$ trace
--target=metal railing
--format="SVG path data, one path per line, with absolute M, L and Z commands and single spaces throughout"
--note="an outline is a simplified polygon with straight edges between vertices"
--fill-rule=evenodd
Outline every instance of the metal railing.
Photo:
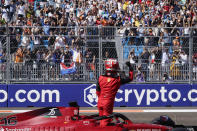
M 0 79 L 1 83 L 62 83 L 84 83 L 95 82 L 100 75 L 104 73 L 103 61 L 108 58 L 118 58 L 122 70 L 128 73 L 128 69 L 124 63 L 132 60 L 129 58 L 130 52 L 134 50 L 135 62 L 131 64 L 135 67 L 135 78 L 134 83 L 142 82 L 145 83 L 164 83 L 164 74 L 167 74 L 171 83 L 192 83 L 196 82 L 197 76 L 197 45 L 197 37 L 194 33 L 197 29 L 197 28 L 190 28 L 190 34 L 177 36 L 170 34 L 164 35 L 160 32 L 158 33 L 154 32 L 154 35 L 149 35 L 148 33 L 140 34 L 140 32 L 132 33 L 132 29 L 135 30 L 138 28 L 130 27 L 129 32 L 131 33 L 121 32 L 119 27 L 87 26 L 89 27 L 49 27 L 56 30 L 50 35 L 43 33 L 43 27 L 35 27 L 25 26 L 21 27 L 17 26 L 6 27 L 6 32 L 0 35 Z M 77 63 L 73 57 L 71 61 L 76 62 L 77 69 L 76 73 L 63 75 L 61 73 L 60 64 L 62 60 L 62 56 L 65 55 L 66 47 L 67 44 L 72 52 L 76 51 L 77 46 L 79 48 L 78 52 L 81 54 L 81 62 Z M 163 63 L 162 57 L 164 52 L 166 49 L 169 57 L 167 62 Z M 187 61 L 183 62 L 181 54 L 184 50 L 187 56 Z M 22 60 L 16 60 L 16 58 L 20 53 L 20 47 L 22 50 Z M 14 30 L 19 28 L 20 32 L 11 33 L 10 29 Z M 40 29 L 40 34 L 33 32 L 34 28 Z M 46 59 L 46 56 L 50 54 L 52 52 L 50 59 Z M 143 55 L 145 50 L 148 52 L 146 57 Z M 58 56 L 55 61 L 53 60 L 54 55 Z M 25 33 L 26 30 L 30 30 L 30 33 Z M 153 31 L 157 27 L 151 27 Z M 152 62 L 152 58 L 154 55 L 154 62 Z M 144 79 L 139 80 L 140 76 Z M 89 55 L 87 52 L 89 49 Z

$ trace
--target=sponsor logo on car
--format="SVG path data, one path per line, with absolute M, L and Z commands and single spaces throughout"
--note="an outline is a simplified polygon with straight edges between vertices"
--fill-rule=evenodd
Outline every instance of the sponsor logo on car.
M 96 94 L 96 84 L 93 84 L 84 89 L 84 102 L 92 106 L 93 107 L 97 106 L 98 98 Z
M 49 109 L 50 111 L 51 112 L 47 115 L 52 116 L 56 114 L 55 109 L 56 109 L 58 108 L 56 108 Z
M 0 131 L 27 131 L 31 131 L 31 128 L 12 128 L 14 129 L 4 128 L 6 129 L 1 128 Z M 2 129 L 3 129 L 4 130 L 2 130 Z
M 57 116 L 61 116 L 61 114 L 58 108 L 50 108 L 48 112 L 44 114 L 44 117 L 49 118 L 56 118 Z

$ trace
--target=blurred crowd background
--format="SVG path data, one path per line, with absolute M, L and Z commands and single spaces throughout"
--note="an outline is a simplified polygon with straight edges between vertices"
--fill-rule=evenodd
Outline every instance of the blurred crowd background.
M 95 81 L 98 76 L 103 73 L 103 60 L 110 58 L 118 58 L 120 62 L 123 66 L 121 68 L 126 71 L 127 69 L 124 65 L 125 61 L 129 61 L 135 68 L 135 81 L 140 82 L 171 82 L 195 80 L 197 69 L 197 54 L 196 50 L 197 40 L 197 0 L 98 0 L 6 0 L 0 0 L 0 79 L 9 78 L 13 80 L 37 80 L 50 81 L 54 80 L 71 81 Z M 61 70 L 60 63 L 64 63 L 68 67 L 74 62 L 77 69 L 76 73 L 68 74 L 61 74 Z M 6 66 L 9 62 L 9 68 Z M 10 76 L 5 72 L 9 72 Z

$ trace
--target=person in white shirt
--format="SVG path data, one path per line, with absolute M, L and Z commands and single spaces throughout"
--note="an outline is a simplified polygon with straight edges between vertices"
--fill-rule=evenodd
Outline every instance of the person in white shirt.
M 181 67 L 180 68 L 182 72 L 184 79 L 186 79 L 188 68 L 189 70 L 188 66 L 189 68 L 188 63 L 188 58 L 187 54 L 183 51 L 181 51 L 179 59 L 181 64 Z
M 65 47 L 65 38 L 64 37 L 59 35 L 59 36 L 56 37 L 55 44 L 55 49 L 63 47 Z
M 2 13 L 1 11 L 2 15 L 2 19 L 5 19 L 6 22 L 8 22 L 8 14 L 6 8 L 2 8 Z
M 23 34 L 22 38 L 21 45 L 22 46 L 29 49 L 30 47 L 30 39 L 27 33 L 24 31 Z
M 137 28 L 137 31 L 139 35 L 139 41 L 140 43 L 139 44 L 143 45 L 144 43 L 144 37 L 145 29 L 143 28 L 141 23 L 138 25 L 141 27 Z
M 168 48 L 165 48 L 162 54 L 162 62 L 161 60 L 162 66 L 162 71 L 168 72 L 169 70 L 169 57 Z
M 150 71 L 150 79 L 154 79 L 154 75 L 156 71 L 155 70 L 156 66 L 155 68 L 155 51 L 156 51 L 154 47 L 151 51 L 150 59 L 150 63 L 149 67 Z
M 82 56 L 79 46 L 77 46 L 76 49 L 73 50 L 73 62 L 77 63 L 75 64 L 80 64 L 82 61 Z
M 4 3 L 5 7 L 6 6 L 10 5 L 11 1 L 12 0 L 5 0 Z
M 23 3 L 17 7 L 17 12 L 18 10 L 17 14 L 18 12 L 18 17 L 24 17 L 25 15 L 25 3 Z
M 130 64 L 136 65 L 134 64 L 136 64 L 136 60 L 135 49 L 133 47 L 128 56 L 128 57 Z
M 181 51 L 180 56 L 180 60 L 182 65 L 183 65 L 187 64 L 188 60 L 188 58 L 187 54 L 183 51 Z
M 120 29 L 116 32 L 118 32 L 118 35 L 123 37 L 124 33 L 126 29 L 124 26 L 120 26 Z
M 34 45 L 34 49 L 41 46 L 41 36 L 37 35 L 33 36 L 32 38 Z
M 73 49 L 73 62 L 74 62 L 77 69 L 77 71 L 74 78 L 79 79 L 80 79 L 80 75 L 81 69 L 80 71 L 81 67 L 80 69 L 82 61 L 82 54 L 79 46 L 77 44 L 76 49 Z
M 55 0 L 56 4 L 56 7 L 60 7 L 60 6 L 62 2 L 61 0 Z

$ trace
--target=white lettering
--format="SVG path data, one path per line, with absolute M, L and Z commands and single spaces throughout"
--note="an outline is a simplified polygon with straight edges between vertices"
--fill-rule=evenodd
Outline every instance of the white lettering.
M 141 95 L 139 95 L 137 90 L 135 88 L 134 93 L 136 97 L 137 103 L 137 105 L 140 105 L 142 101 L 143 97 L 145 93 L 145 89 L 143 89 L 141 93 L 139 94 Z
M 37 102 L 40 98 L 40 93 L 36 90 L 32 90 L 28 92 L 27 97 L 30 102 Z M 36 97 L 34 98 L 31 97 L 32 94 L 35 94 Z
M 129 96 L 132 92 L 132 90 L 130 90 L 126 89 L 125 92 L 125 102 L 128 102 L 129 100 Z
M 116 103 L 117 102 L 119 102 L 123 101 L 123 98 L 115 98 Z M 123 92 L 123 91 L 119 89 L 118 92 L 118 93 L 122 94 Z
M 31 128 L 21 128 L 23 129 L 18 128 L 8 129 L 10 128 L 5 128 L 6 131 L 31 131 Z
M 168 95 L 168 96 L 170 100 L 170 101 L 175 102 L 179 101 L 181 97 L 180 91 L 179 91 L 175 89 L 173 90 L 171 90 Z M 173 98 L 172 95 L 174 93 L 177 95 L 176 98 Z
M 193 98 L 192 97 L 192 93 L 193 93 L 197 94 L 197 90 L 195 89 L 193 89 L 189 91 L 188 95 L 188 99 L 192 102 L 197 102 L 197 97 Z
M 162 86 L 160 91 L 161 95 L 161 101 L 163 102 L 167 102 L 167 99 L 165 97 L 165 93 L 167 93 L 167 91 L 164 86 Z
M 150 102 L 156 102 L 159 98 L 159 94 L 157 90 L 151 89 L 153 90 L 148 89 L 147 92 L 147 105 L 150 105 Z M 153 94 L 156 96 L 152 98 L 151 95 L 152 93 Z
M 28 98 L 29 101 L 32 102 L 36 102 L 40 100 L 40 95 L 39 91 L 35 90 L 31 90 L 28 92 L 27 92 L 24 90 L 18 90 L 15 94 L 15 99 L 19 102 L 25 102 Z M 49 90 L 42 90 L 41 95 L 42 95 L 41 102 L 45 102 L 46 95 L 48 95 L 48 101 L 51 102 L 53 101 L 53 94 L 57 95 L 56 96 L 56 102 L 60 102 L 60 94 L 58 90 L 51 90 L 53 91 Z M 27 94 L 27 98 L 26 100 L 26 98 L 19 96 L 22 94 Z M 35 98 L 31 98 L 33 97 L 30 95 L 35 94 Z
M 48 95 L 49 101 L 50 102 L 52 102 L 53 98 L 52 100 L 53 97 L 53 94 L 57 95 L 56 96 L 56 102 L 60 102 L 60 92 L 57 90 L 51 90 L 53 91 L 49 90 L 42 90 L 42 95 L 41 102 L 45 102 L 45 96 Z
M 15 98 L 18 102 L 22 102 L 21 103 L 26 101 L 26 99 L 24 97 L 23 99 L 18 97 L 20 96 L 18 95 L 22 94 L 26 94 L 26 91 L 24 90 L 18 90 L 15 94 Z
M 3 98 L 1 100 L 0 98 L 0 102 L 4 102 L 8 99 L 8 95 L 6 91 L 4 90 L 0 90 L 0 94 L 3 94 Z

